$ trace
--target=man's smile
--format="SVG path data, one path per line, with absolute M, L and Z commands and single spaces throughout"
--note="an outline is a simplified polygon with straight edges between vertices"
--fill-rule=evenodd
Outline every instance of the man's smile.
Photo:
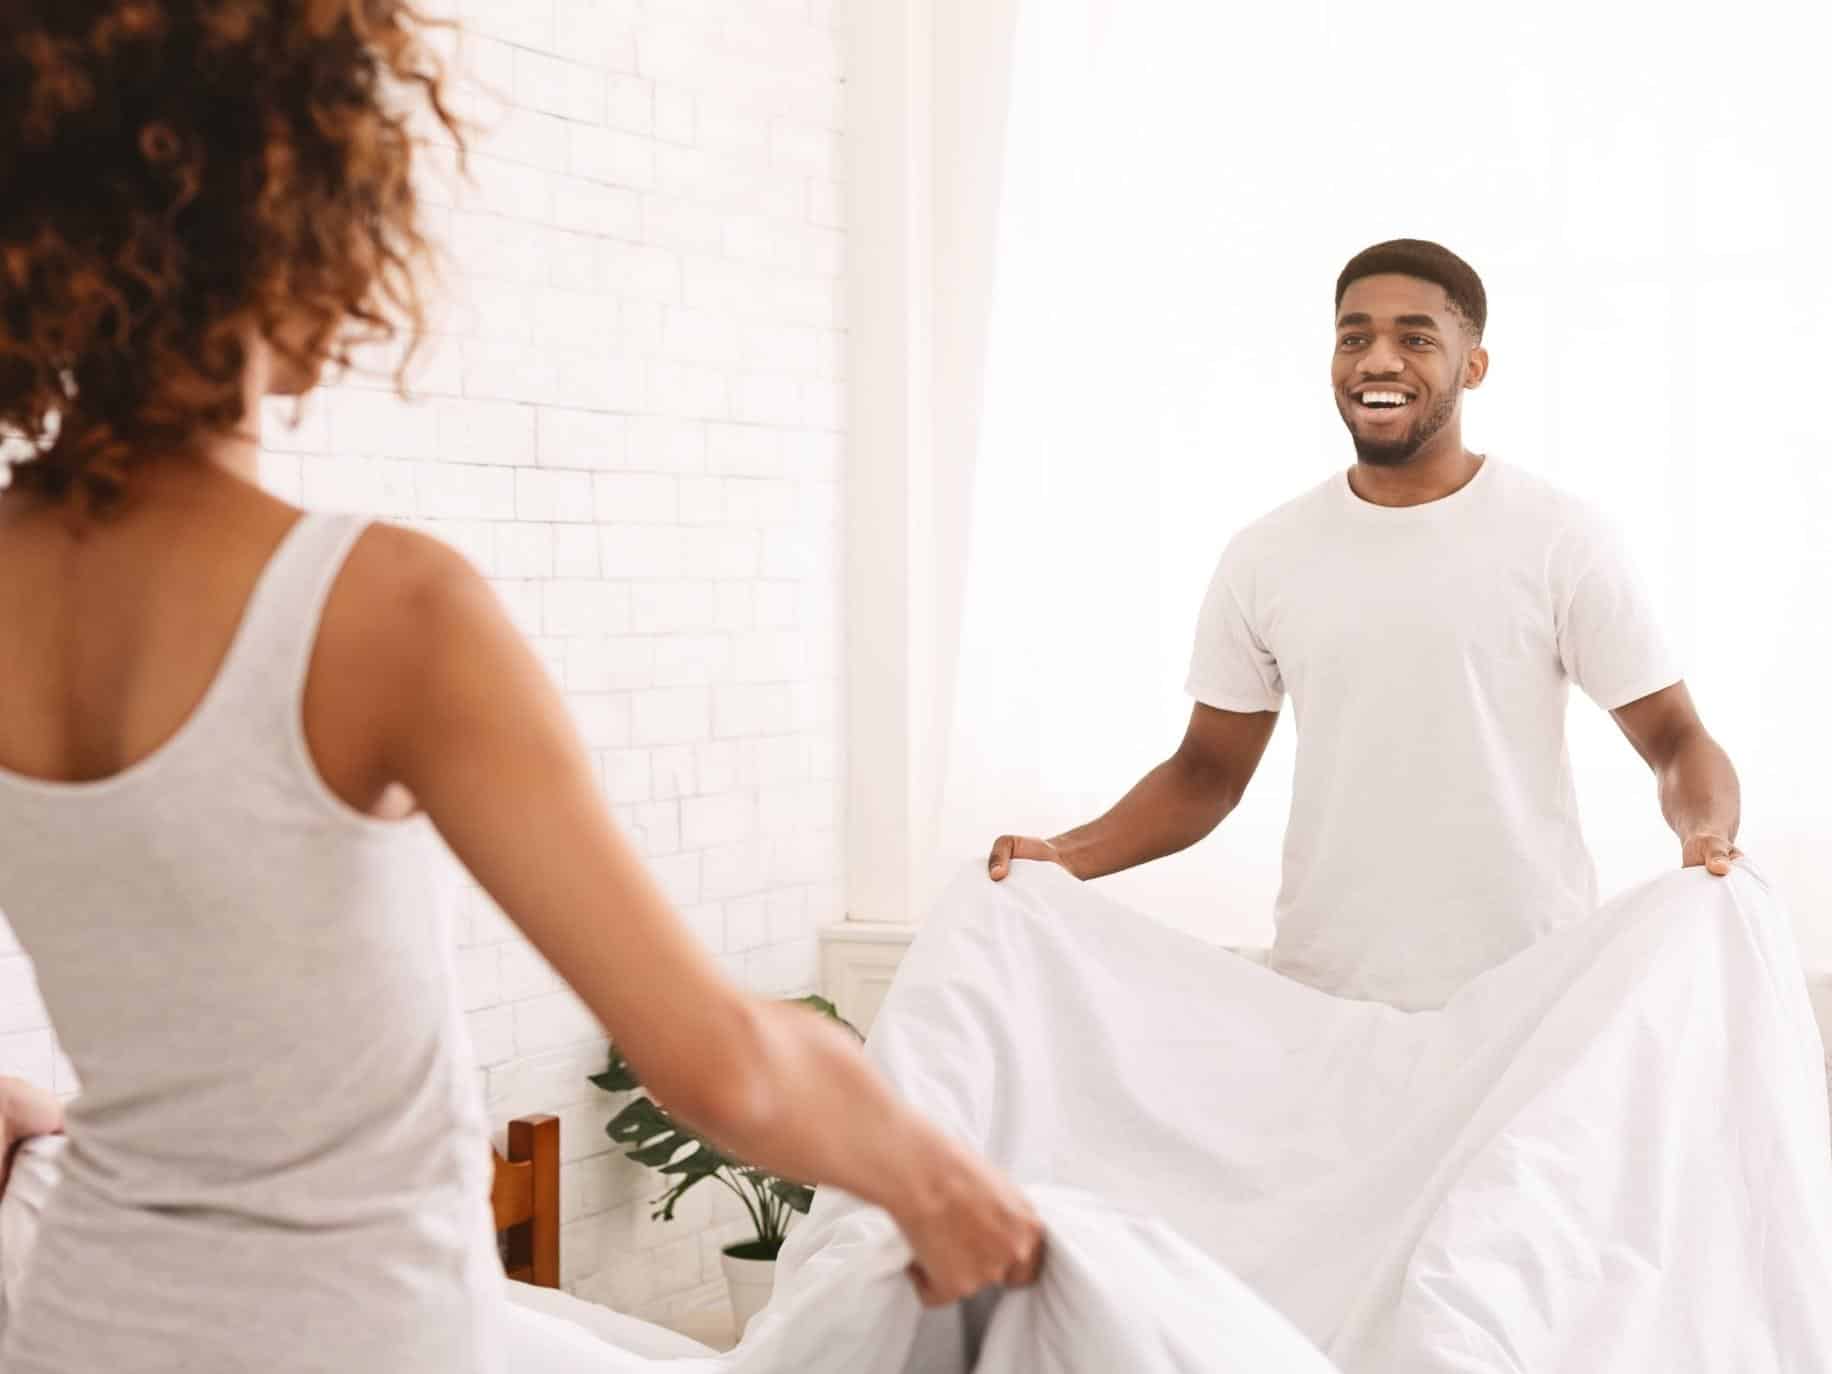
M 1373 424 L 1384 424 L 1409 415 L 1411 408 L 1417 401 L 1417 396 L 1408 390 L 1390 385 L 1369 385 L 1352 394 L 1352 409 L 1357 416 Z

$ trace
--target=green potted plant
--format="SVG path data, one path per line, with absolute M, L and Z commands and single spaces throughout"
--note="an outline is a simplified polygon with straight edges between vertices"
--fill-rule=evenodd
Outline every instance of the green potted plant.
M 689 1190 L 711 1178 L 740 1198 L 755 1230 L 751 1239 L 725 1247 L 722 1258 L 738 1331 L 768 1302 L 774 1281 L 774 1264 L 782 1246 L 792 1214 L 805 1214 L 811 1205 L 814 1189 L 736 1160 L 676 1120 L 644 1088 L 632 1067 L 613 1043 L 606 1072 L 589 1076 L 592 1083 L 610 1093 L 637 1093 L 610 1119 L 605 1132 L 633 1161 L 658 1171 L 671 1184 L 655 1202 L 654 1218 L 672 1221 L 676 1205 Z M 815 995 L 791 1000 L 833 1020 L 863 1039 L 828 1000 Z

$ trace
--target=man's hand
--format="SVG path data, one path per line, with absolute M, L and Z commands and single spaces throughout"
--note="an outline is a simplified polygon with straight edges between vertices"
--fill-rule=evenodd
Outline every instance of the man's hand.
M 1720 877 L 1728 875 L 1733 861 L 1744 857 L 1743 852 L 1722 836 L 1706 833 L 1697 833 L 1687 838 L 1682 844 L 1682 868 L 1702 866 L 1712 875 Z
M 1733 846 L 1740 819 L 1740 786 L 1729 757 L 1704 728 L 1683 681 L 1613 710 L 1611 714 L 1627 738 L 1656 775 L 1662 814 L 1682 844 L 1682 867 L 1704 866 L 1715 877 L 1727 876 L 1734 861 L 1744 856 Z
M 1047 840 L 1031 837 L 1005 835 L 998 838 L 992 847 L 988 862 L 989 877 L 994 881 L 1001 881 L 1008 876 L 1011 862 L 1016 859 L 1035 860 L 1054 863 L 1067 869 L 1068 865 L 1054 844 Z

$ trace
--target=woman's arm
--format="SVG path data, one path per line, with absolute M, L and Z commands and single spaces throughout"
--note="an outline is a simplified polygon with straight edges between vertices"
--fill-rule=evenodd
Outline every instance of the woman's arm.
M 422 536 L 390 529 L 396 572 L 379 587 L 379 616 L 394 628 L 377 689 L 389 692 L 385 746 L 388 773 L 411 790 L 458 857 L 607 1028 L 657 1096 L 685 1120 L 741 1157 L 791 1177 L 835 1185 L 891 1211 L 915 1246 L 934 1301 L 950 1301 L 991 1282 L 1027 1280 L 1034 1272 L 1041 1230 L 1022 1196 L 991 1169 L 908 1110 L 845 1035 L 812 1014 L 755 1000 L 733 985 L 682 922 L 614 824 L 565 703 L 485 582 L 457 554 Z

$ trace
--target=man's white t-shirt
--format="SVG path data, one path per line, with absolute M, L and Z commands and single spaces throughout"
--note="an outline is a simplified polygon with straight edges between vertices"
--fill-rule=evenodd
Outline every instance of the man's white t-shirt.
M 1390 509 L 1361 500 L 1341 473 L 1242 530 L 1226 548 L 1204 604 L 1187 689 L 1200 703 L 1240 713 L 1278 710 L 1289 691 L 1299 732 L 1271 965 L 1286 974 L 1337 994 L 1413 1009 L 1440 1006 L 1462 984 L 1596 906 L 1596 874 L 1581 833 L 1564 732 L 1568 680 L 1607 710 L 1635 701 L 1680 680 L 1649 603 L 1609 525 L 1579 499 L 1491 457 L 1455 494 L 1417 506 Z

